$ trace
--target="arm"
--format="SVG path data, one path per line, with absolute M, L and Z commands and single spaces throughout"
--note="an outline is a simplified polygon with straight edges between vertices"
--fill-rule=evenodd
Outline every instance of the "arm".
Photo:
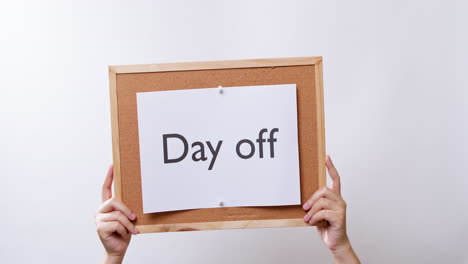
M 303 209 L 308 211 L 304 217 L 304 221 L 310 224 L 315 225 L 321 222 L 325 222 L 325 225 L 317 225 L 317 229 L 323 242 L 324 242 L 332 254 L 334 260 L 336 264 L 353 263 L 360 263 L 359 259 L 352 248 L 351 244 L 346 232 L 346 204 L 341 195 L 341 188 L 340 177 L 329 156 L 327 156 L 326 163 L 327 169 L 331 179 L 331 188 L 325 187 L 315 192 L 309 200 L 303 205 Z
M 136 215 L 127 207 L 122 203 L 116 200 L 112 196 L 112 192 L 111 188 L 113 180 L 113 166 L 110 166 L 102 188 L 102 204 L 96 213 L 95 219 L 97 232 L 106 252 L 102 263 L 109 264 L 122 263 L 132 235 L 138 234 L 138 230 L 134 226 L 131 221 L 136 220 Z

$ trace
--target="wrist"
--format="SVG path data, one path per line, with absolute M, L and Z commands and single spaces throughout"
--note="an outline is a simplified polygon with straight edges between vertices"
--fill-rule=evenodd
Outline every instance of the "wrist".
M 330 250 L 336 263 L 341 263 L 339 264 L 346 263 L 360 263 L 360 262 L 352 247 L 350 242 L 348 238 L 346 238 L 345 242 L 337 247 Z
M 119 256 L 109 255 L 106 253 L 104 257 L 103 264 L 121 264 L 123 261 L 124 256 Z
M 331 252 L 334 256 L 336 255 L 338 256 L 344 254 L 350 250 L 351 248 L 352 250 L 351 244 L 349 238 L 345 235 L 346 236 L 342 239 L 341 239 L 340 243 L 335 244 L 337 245 L 332 246 L 329 248 Z

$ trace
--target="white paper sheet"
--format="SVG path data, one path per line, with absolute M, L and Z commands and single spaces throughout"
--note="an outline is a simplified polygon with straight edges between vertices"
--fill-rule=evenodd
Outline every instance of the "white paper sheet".
M 242 87 L 224 87 L 222 93 L 216 88 L 137 93 L 137 101 L 143 204 L 144 213 L 202 208 L 224 207 L 293 205 L 300 204 L 300 188 L 297 129 L 296 84 L 291 84 Z M 178 162 L 165 163 L 163 135 L 180 134 L 187 142 L 187 153 L 184 159 Z M 183 141 L 177 137 L 166 136 L 166 161 L 179 158 L 185 150 Z M 251 151 L 250 143 L 244 142 L 239 146 L 240 155 L 236 151 L 236 145 L 243 139 L 250 140 L 256 150 L 250 158 L 245 158 Z M 213 156 L 207 143 L 209 141 L 214 151 L 222 139 L 216 159 L 209 169 Z M 191 158 L 202 159 L 200 142 L 192 146 L 195 141 L 202 142 L 207 161 L 195 161 Z M 262 129 L 267 129 L 262 135 L 263 158 L 260 158 L 260 144 L 257 140 Z M 274 157 L 270 157 L 272 145 Z M 277 140 L 269 142 L 270 138 Z M 279 130 L 272 133 L 275 128 Z

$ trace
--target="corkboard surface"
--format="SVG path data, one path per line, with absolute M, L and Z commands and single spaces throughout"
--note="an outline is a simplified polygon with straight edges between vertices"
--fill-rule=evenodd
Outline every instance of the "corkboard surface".
M 117 98 L 118 140 L 120 155 L 120 177 L 121 199 L 137 216 L 136 225 L 150 225 L 228 221 L 287 219 L 296 219 L 304 217 L 304 212 L 300 205 L 294 206 L 250 207 L 215 208 L 143 214 L 142 203 L 137 115 L 136 92 L 142 92 L 219 87 L 288 84 L 297 84 L 297 95 L 300 169 L 301 195 L 301 203 L 305 202 L 319 187 L 319 162 L 317 116 L 317 100 L 324 100 L 318 97 L 316 87 L 315 65 L 290 66 L 199 70 L 160 72 L 132 73 L 117 73 L 115 82 Z

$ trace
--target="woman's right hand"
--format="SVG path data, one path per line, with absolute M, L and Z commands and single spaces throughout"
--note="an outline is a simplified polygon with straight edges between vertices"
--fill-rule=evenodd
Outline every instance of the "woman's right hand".
M 122 262 L 131 239 L 132 234 L 135 235 L 139 233 L 131 221 L 136 220 L 136 215 L 126 206 L 112 197 L 113 168 L 112 164 L 109 169 L 102 188 L 102 204 L 96 213 L 95 220 L 98 235 L 106 251 L 106 254 L 103 263 L 122 263 Z

